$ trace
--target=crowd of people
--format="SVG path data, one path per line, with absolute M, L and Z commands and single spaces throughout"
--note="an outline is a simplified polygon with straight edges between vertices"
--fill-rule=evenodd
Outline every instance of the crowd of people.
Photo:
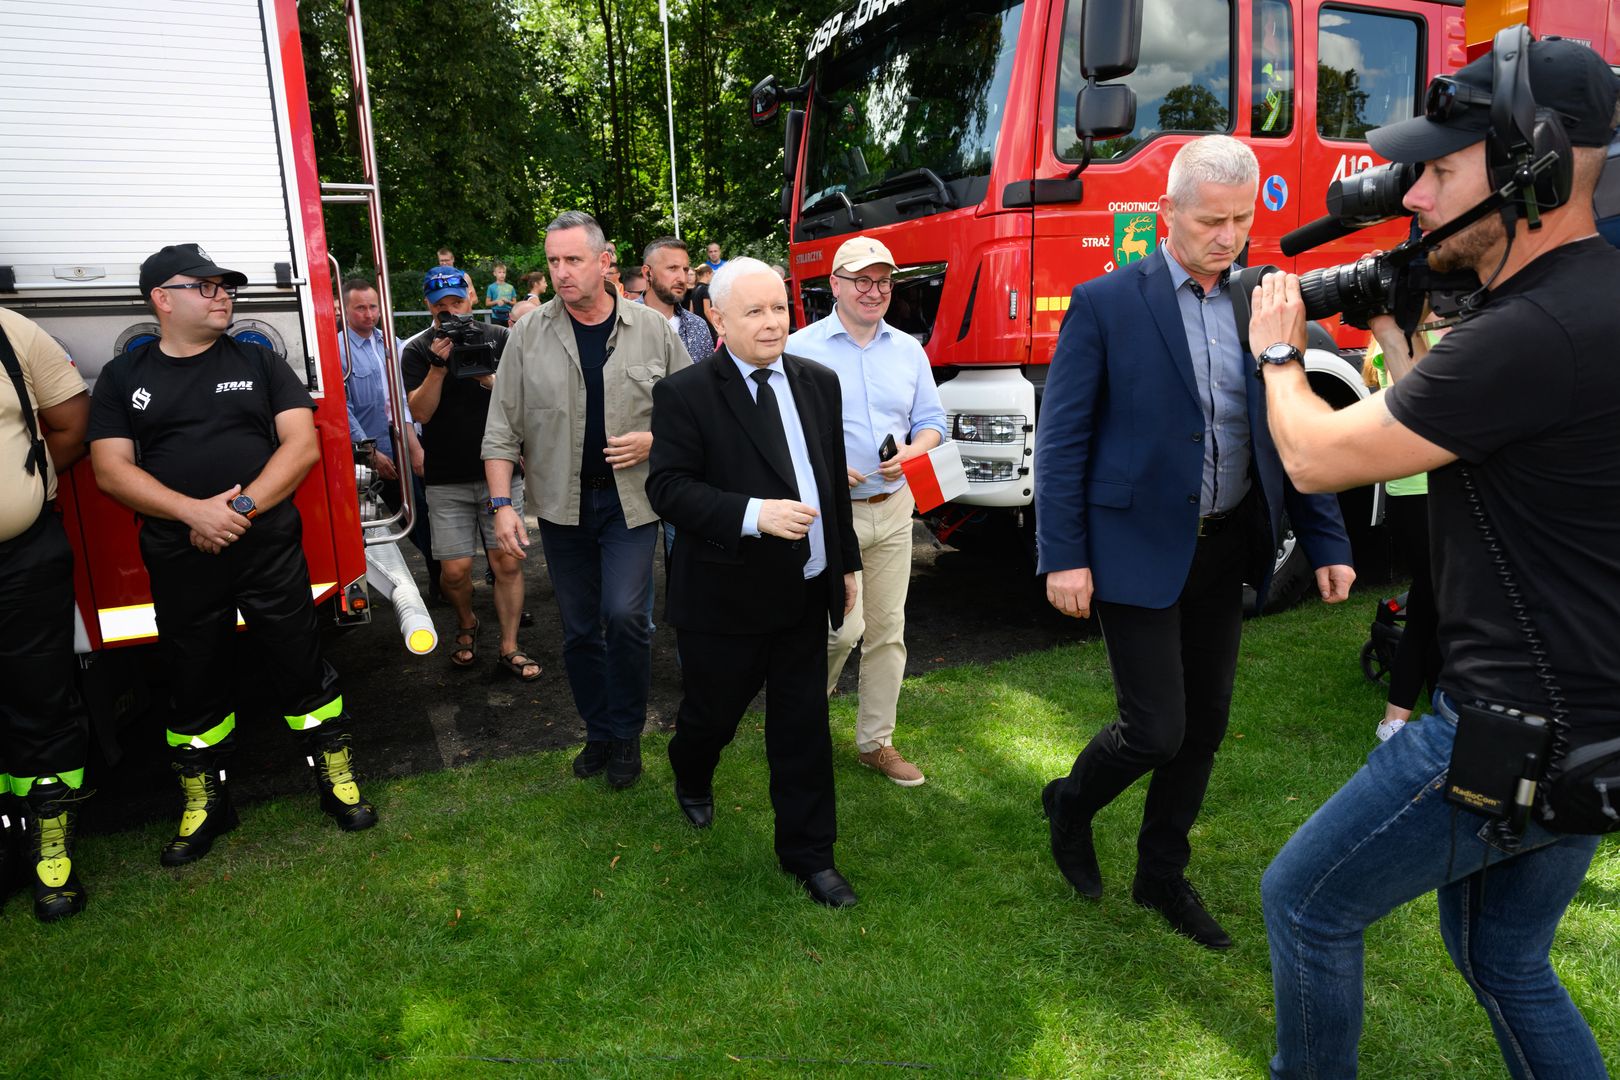
M 1482 281 L 1477 312 L 1432 344 L 1381 313 L 1371 318 L 1387 389 L 1337 413 L 1311 391 L 1305 374 L 1306 314 L 1298 277 L 1273 273 L 1253 290 L 1245 349 L 1234 312 L 1235 269 L 1255 217 L 1260 165 L 1247 145 L 1221 134 L 1190 140 L 1176 153 L 1160 205 L 1169 236 L 1150 257 L 1074 288 L 1051 365 L 1036 442 L 1039 571 L 1056 610 L 1101 623 L 1118 709 L 1040 794 L 1057 871 L 1084 898 L 1106 895 L 1093 837 L 1101 811 L 1139 780 L 1147 784 L 1130 897 L 1202 947 L 1225 950 L 1233 941 L 1189 880 L 1191 836 L 1225 732 L 1239 659 L 1244 581 L 1265 594 L 1285 512 L 1328 604 L 1345 600 L 1356 577 L 1333 490 L 1427 473 L 1433 624 L 1441 647 L 1401 686 L 1366 764 L 1288 842 L 1259 882 L 1276 991 L 1276 1077 L 1354 1075 L 1365 929 L 1408 899 L 1437 892 L 1446 948 L 1487 1012 L 1513 1076 L 1602 1077 L 1603 1055 L 1547 959 L 1554 931 L 1593 857 L 1598 837 L 1549 803 L 1508 831 L 1439 797 L 1476 711 L 1569 710 L 1568 740 L 1614 737 L 1620 644 L 1620 369 L 1607 360 L 1620 331 L 1620 254 L 1595 235 L 1591 198 L 1615 124 L 1620 81 L 1584 46 L 1551 38 L 1528 47 L 1522 62 L 1564 179 L 1449 236 L 1429 254 L 1435 269 L 1473 269 Z M 862 649 L 853 753 L 901 789 L 925 784 L 924 770 L 895 747 L 914 505 L 902 467 L 948 437 L 946 418 L 923 347 L 885 321 L 900 263 L 878 236 L 851 236 L 829 260 L 832 313 L 796 331 L 781 269 L 710 246 L 700 267 L 677 237 L 654 238 L 629 268 L 588 213 L 566 212 L 546 229 L 546 263 L 520 299 L 501 265 L 484 296 L 492 320 L 466 323 L 477 293 L 448 250 L 423 281 L 434 326 L 402 346 L 404 446 L 390 437 L 376 289 L 361 279 L 344 284 L 344 355 L 352 435 L 369 450 L 391 506 L 415 483 L 426 527 L 413 536 L 456 623 L 448 663 L 477 664 L 483 632 L 471 598 L 479 551 L 492 572 L 497 664 L 524 682 L 544 674 L 519 637 L 534 523 L 561 613 L 563 666 L 586 734 L 571 771 L 625 789 L 642 776 L 656 554 L 662 548 L 684 690 L 668 752 L 676 807 L 694 829 L 715 828 L 715 765 L 762 687 L 776 859 L 818 904 L 844 909 L 858 896 L 837 867 L 833 740 L 827 702 L 854 647 Z M 359 792 L 338 676 L 322 658 L 291 495 L 318 457 L 309 395 L 275 355 L 225 334 L 242 277 L 194 245 L 171 245 L 144 262 L 140 284 L 162 336 L 106 366 L 92 401 L 58 347 L 26 320 L 0 310 L 0 350 L 17 392 L 0 389 L 0 586 L 4 855 L 46 921 L 81 911 L 86 892 L 72 865 L 73 804 L 84 782 L 87 725 L 71 690 L 71 554 L 52 505 L 56 473 L 85 452 L 103 492 L 136 511 L 174 697 L 163 717 L 183 807 L 163 865 L 194 863 L 236 822 L 223 765 L 236 721 L 220 659 L 239 610 L 277 678 L 275 706 L 304 745 L 322 808 L 345 831 L 370 828 L 378 814 Z M 1371 147 L 1393 161 L 1424 165 L 1404 202 L 1425 232 L 1442 229 L 1507 185 L 1496 123 L 1479 104 L 1499 92 L 1489 55 L 1438 81 L 1425 115 L 1372 131 Z M 1422 683 L 1433 684 L 1429 714 L 1411 719 Z

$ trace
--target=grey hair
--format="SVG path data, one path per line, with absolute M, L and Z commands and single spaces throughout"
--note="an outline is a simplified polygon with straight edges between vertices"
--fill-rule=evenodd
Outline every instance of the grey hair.
M 727 261 L 715 274 L 709 286 L 709 294 L 712 303 L 723 310 L 727 307 L 731 290 L 735 282 L 743 277 L 761 273 L 770 275 L 773 280 L 780 282 L 782 280 L 769 265 L 757 259 L 749 257 L 738 257 Z
M 1258 184 L 1259 174 L 1258 160 L 1252 149 L 1237 139 L 1224 135 L 1209 135 L 1189 141 L 1175 155 L 1169 169 L 1166 194 L 1178 207 L 1195 205 L 1198 200 L 1198 189 L 1201 184 L 1208 183 L 1230 186 Z
M 659 251 L 665 249 L 675 249 L 689 254 L 689 249 L 684 241 L 671 235 L 656 238 L 647 244 L 643 252 L 643 263 L 650 265 L 655 254 Z
M 557 216 L 546 228 L 546 233 L 576 229 L 585 229 L 589 248 L 594 254 L 606 251 L 608 247 L 605 235 L 598 222 L 590 214 L 580 211 L 567 211 Z

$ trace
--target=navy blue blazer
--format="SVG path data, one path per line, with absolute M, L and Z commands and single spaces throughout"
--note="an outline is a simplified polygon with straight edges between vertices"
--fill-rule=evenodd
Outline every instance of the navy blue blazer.
M 1163 250 L 1140 261 L 1075 287 L 1065 316 L 1044 391 L 1036 442 L 1038 573 L 1090 567 L 1097 599 L 1149 608 L 1174 605 L 1187 579 L 1196 545 L 1204 453 L 1204 426 L 1188 344 Z M 1268 426 L 1264 386 L 1252 371 L 1246 382 L 1253 466 L 1272 543 L 1263 546 L 1264 528 L 1257 519 L 1248 579 L 1265 599 L 1284 509 L 1312 567 L 1351 563 L 1351 551 L 1335 495 L 1301 495 L 1286 477 Z

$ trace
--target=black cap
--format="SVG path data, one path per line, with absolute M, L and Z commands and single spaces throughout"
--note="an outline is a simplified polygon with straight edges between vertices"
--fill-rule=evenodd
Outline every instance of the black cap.
M 1613 112 L 1620 93 L 1620 80 L 1596 52 L 1581 43 L 1557 37 L 1548 37 L 1531 43 L 1526 57 L 1530 86 L 1536 105 L 1558 112 L 1573 146 L 1606 146 L 1614 134 Z M 1490 105 L 1475 103 L 1457 111 L 1444 123 L 1419 116 L 1368 131 L 1367 137 L 1372 150 L 1393 162 L 1418 163 L 1441 158 L 1484 140 L 1491 131 Z M 1488 52 L 1450 76 L 1456 83 L 1493 95 L 1493 54 Z
M 220 277 L 225 285 L 244 286 L 249 282 L 247 276 L 237 271 L 228 270 L 215 265 L 209 255 L 197 244 L 168 245 L 150 256 L 142 263 L 139 280 L 141 290 L 144 295 L 176 275 L 186 275 L 199 278 Z

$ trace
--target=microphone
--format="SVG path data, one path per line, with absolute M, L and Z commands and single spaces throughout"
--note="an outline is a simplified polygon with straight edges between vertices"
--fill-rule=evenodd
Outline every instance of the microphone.
M 1281 238 L 1280 247 L 1285 256 L 1293 257 L 1322 244 L 1350 235 L 1365 226 L 1361 225 L 1347 226 L 1330 214 L 1305 224 L 1286 234 Z

